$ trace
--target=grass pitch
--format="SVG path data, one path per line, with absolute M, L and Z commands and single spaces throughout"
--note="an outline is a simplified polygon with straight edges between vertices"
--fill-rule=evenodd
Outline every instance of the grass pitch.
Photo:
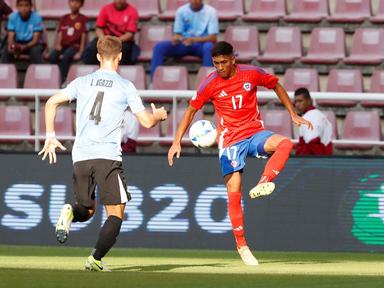
M 243 265 L 236 251 L 176 250 L 142 249 L 122 249 L 114 248 L 105 260 L 113 273 L 93 273 L 83 271 L 84 263 L 90 252 L 89 248 L 18 246 L 0 246 L 0 287 L 109 287 L 153 287 L 157 288 L 168 287 L 237 287 L 313 287 L 384 287 L 384 254 L 343 253 L 309 253 L 287 252 L 255 252 L 261 265 L 250 267 Z

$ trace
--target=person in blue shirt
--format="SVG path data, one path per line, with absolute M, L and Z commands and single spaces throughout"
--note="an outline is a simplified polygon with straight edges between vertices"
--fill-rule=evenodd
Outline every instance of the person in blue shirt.
M 56 238 L 61 244 L 67 240 L 70 228 L 72 222 L 85 222 L 95 214 L 95 193 L 97 188 L 100 202 L 104 205 L 108 217 L 102 227 L 93 252 L 86 260 L 85 269 L 93 271 L 108 271 L 106 266 L 101 260 L 113 246 L 120 231 L 124 214 L 125 205 L 131 198 L 127 188 L 122 161 L 120 144 L 125 110 L 129 107 L 141 125 L 149 129 L 167 118 L 167 113 L 163 107 L 157 109 L 152 102 L 152 114 L 146 110 L 138 93 L 132 82 L 123 78 L 116 72 L 122 57 L 122 41 L 114 36 L 106 36 L 99 39 L 97 43 L 97 58 L 100 63 L 100 69 L 93 73 L 75 79 L 65 88 L 48 99 L 45 108 L 46 140 L 43 148 L 39 153 L 43 160 L 48 156 L 50 165 L 56 162 L 56 147 L 65 151 L 65 147 L 55 138 L 54 121 L 57 107 L 63 103 L 76 100 L 76 134 L 75 141 L 72 151 L 72 157 L 74 165 L 74 181 L 73 185 L 76 203 L 63 205 L 56 227 Z
M 8 34 L 7 44 L 3 49 L 1 61 L 3 63 L 10 63 L 17 59 L 20 54 L 29 54 L 31 58 L 31 63 L 38 64 L 43 63 L 42 54 L 43 48 L 41 38 L 43 31 L 43 21 L 41 17 L 37 12 L 32 10 L 32 0 L 17 0 L 16 6 L 18 11 L 12 13 L 9 17 L 7 26 Z
M 201 57 L 203 66 L 212 66 L 211 50 L 219 32 L 219 26 L 217 12 L 211 5 L 204 4 L 202 0 L 190 0 L 188 3 L 178 8 L 176 14 L 173 30 L 174 33 L 171 41 L 163 41 L 156 44 L 153 50 L 153 54 L 152 58 L 150 71 L 152 80 L 156 68 L 164 63 L 164 57 L 183 57 L 188 55 Z

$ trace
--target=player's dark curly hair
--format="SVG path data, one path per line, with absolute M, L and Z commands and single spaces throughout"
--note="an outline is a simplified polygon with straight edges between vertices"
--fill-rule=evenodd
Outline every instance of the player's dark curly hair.
M 308 89 L 304 87 L 300 87 L 302 88 L 299 88 L 294 92 L 294 96 L 302 95 L 305 97 L 303 98 L 309 99 L 311 98 L 310 93 Z
M 20 2 L 27 2 L 32 6 L 33 5 L 32 0 L 17 0 L 16 3 L 17 6 Z
M 230 43 L 223 41 L 219 41 L 213 46 L 211 51 L 212 55 L 212 57 L 215 57 L 221 55 L 233 55 L 233 47 Z

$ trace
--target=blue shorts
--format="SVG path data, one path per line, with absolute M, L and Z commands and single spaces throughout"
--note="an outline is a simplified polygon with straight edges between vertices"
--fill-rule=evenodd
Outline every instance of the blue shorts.
M 264 130 L 259 132 L 248 138 L 234 144 L 226 148 L 220 149 L 219 153 L 222 175 L 225 176 L 234 172 L 239 171 L 243 169 L 245 165 L 245 160 L 248 155 L 253 156 L 259 158 L 266 158 L 270 155 L 264 151 L 264 145 L 268 138 L 274 134 L 272 131 Z

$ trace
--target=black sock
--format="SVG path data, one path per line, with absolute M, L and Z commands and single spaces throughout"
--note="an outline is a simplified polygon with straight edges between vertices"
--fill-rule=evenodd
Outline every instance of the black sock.
M 88 220 L 91 216 L 88 210 L 88 208 L 83 206 L 79 204 L 74 204 L 73 206 L 72 204 L 74 219 L 73 217 L 73 222 L 84 222 Z
M 105 256 L 115 243 L 116 242 L 116 238 L 119 234 L 122 222 L 122 219 L 121 219 L 113 215 L 108 217 L 100 231 L 99 236 L 99 238 L 95 246 L 95 250 L 93 254 L 93 256 L 96 260 L 100 260 Z

